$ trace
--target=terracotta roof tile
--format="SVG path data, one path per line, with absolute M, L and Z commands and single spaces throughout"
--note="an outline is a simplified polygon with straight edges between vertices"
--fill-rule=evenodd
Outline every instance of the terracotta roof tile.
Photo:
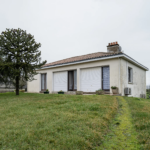
M 43 67 L 52 66 L 62 64 L 74 62 L 80 61 L 84 60 L 97 58 L 102 57 L 113 55 L 116 55 L 121 53 L 123 52 L 115 53 L 101 52 L 96 52 L 98 53 L 93 53 L 79 56 L 75 56 L 75 57 L 68 58 L 61 60 L 49 63 L 44 65 Z

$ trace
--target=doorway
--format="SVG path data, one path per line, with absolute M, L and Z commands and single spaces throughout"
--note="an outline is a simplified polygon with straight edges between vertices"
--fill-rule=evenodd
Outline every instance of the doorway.
M 68 71 L 68 91 L 76 91 L 77 89 L 77 71 L 75 70 L 71 71 Z

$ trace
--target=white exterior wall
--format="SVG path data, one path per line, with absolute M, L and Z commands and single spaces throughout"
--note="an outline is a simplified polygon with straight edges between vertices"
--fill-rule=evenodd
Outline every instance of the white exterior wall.
M 37 92 L 41 91 L 41 89 L 40 84 L 41 86 L 40 78 L 40 74 L 43 73 L 47 73 L 47 88 L 51 93 L 53 90 L 53 73 L 56 72 L 62 71 L 77 70 L 77 91 L 80 91 L 80 70 L 85 68 L 98 67 L 109 66 L 110 70 L 110 87 L 113 86 L 119 86 L 119 71 L 118 59 L 107 59 L 109 60 L 104 60 L 92 62 L 84 63 L 80 64 L 72 65 L 65 66 L 52 68 L 40 70 L 38 72 L 39 74 L 35 76 L 35 79 L 38 79 L 27 83 L 27 88 L 28 92 Z M 111 90 L 110 91 L 111 93 Z
M 146 71 L 139 67 L 131 63 L 126 60 L 122 59 L 119 59 L 120 63 L 120 82 L 121 80 L 120 84 L 121 88 L 120 94 L 121 93 L 123 97 L 124 95 L 124 88 L 127 87 L 131 88 L 131 94 L 133 95 L 129 95 L 135 97 L 140 97 L 140 94 L 146 94 Z M 133 74 L 132 73 L 133 78 L 133 82 L 132 83 L 128 83 L 128 67 L 132 68 Z
M 39 74 L 34 77 L 38 80 L 35 80 L 27 83 L 27 88 L 28 92 L 35 92 L 39 93 L 40 90 L 41 92 L 41 73 L 47 73 L 47 88 L 50 92 L 50 94 L 53 90 L 53 73 L 56 72 L 62 71 L 77 70 L 77 91 L 80 91 L 80 79 L 81 69 L 93 67 L 98 67 L 109 66 L 110 70 L 110 93 L 112 93 L 111 86 L 117 86 L 119 89 L 119 95 L 120 93 L 123 97 L 124 95 L 124 88 L 127 87 L 131 88 L 132 90 L 132 95 L 130 96 L 136 97 L 140 97 L 140 94 L 146 94 L 146 71 L 135 65 L 121 58 L 114 58 L 116 59 L 111 59 L 103 60 L 92 62 L 85 63 L 73 65 L 64 66 L 60 67 L 56 67 L 47 69 L 39 70 L 38 72 Z M 131 67 L 133 70 L 133 83 L 131 84 L 128 83 L 128 67 Z
M 41 88 L 41 83 L 40 85 L 41 79 L 41 74 L 38 74 L 34 76 L 35 79 L 37 79 L 30 82 L 28 80 L 27 85 L 27 91 L 33 93 L 39 93 L 39 92 Z

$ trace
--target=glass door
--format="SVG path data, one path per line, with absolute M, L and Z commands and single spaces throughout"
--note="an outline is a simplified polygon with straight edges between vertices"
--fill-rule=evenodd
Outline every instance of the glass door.
M 68 89 L 69 91 L 73 91 L 73 71 L 69 71 L 68 74 Z
M 75 70 L 73 71 L 68 71 L 68 91 L 76 91 L 77 89 L 77 71 Z
M 103 67 L 102 70 L 102 89 L 108 91 L 110 90 L 110 75 L 109 66 L 105 67 Z

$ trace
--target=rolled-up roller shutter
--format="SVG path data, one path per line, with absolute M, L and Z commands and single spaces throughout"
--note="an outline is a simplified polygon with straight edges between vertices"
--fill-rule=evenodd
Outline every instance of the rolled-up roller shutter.
M 55 72 L 53 75 L 53 91 L 58 91 L 62 90 L 63 91 L 67 91 L 67 71 L 62 71 L 64 72 Z
M 95 68 L 81 69 L 80 85 L 81 91 L 88 92 L 94 92 L 99 89 L 101 89 L 101 67 L 97 67 Z

